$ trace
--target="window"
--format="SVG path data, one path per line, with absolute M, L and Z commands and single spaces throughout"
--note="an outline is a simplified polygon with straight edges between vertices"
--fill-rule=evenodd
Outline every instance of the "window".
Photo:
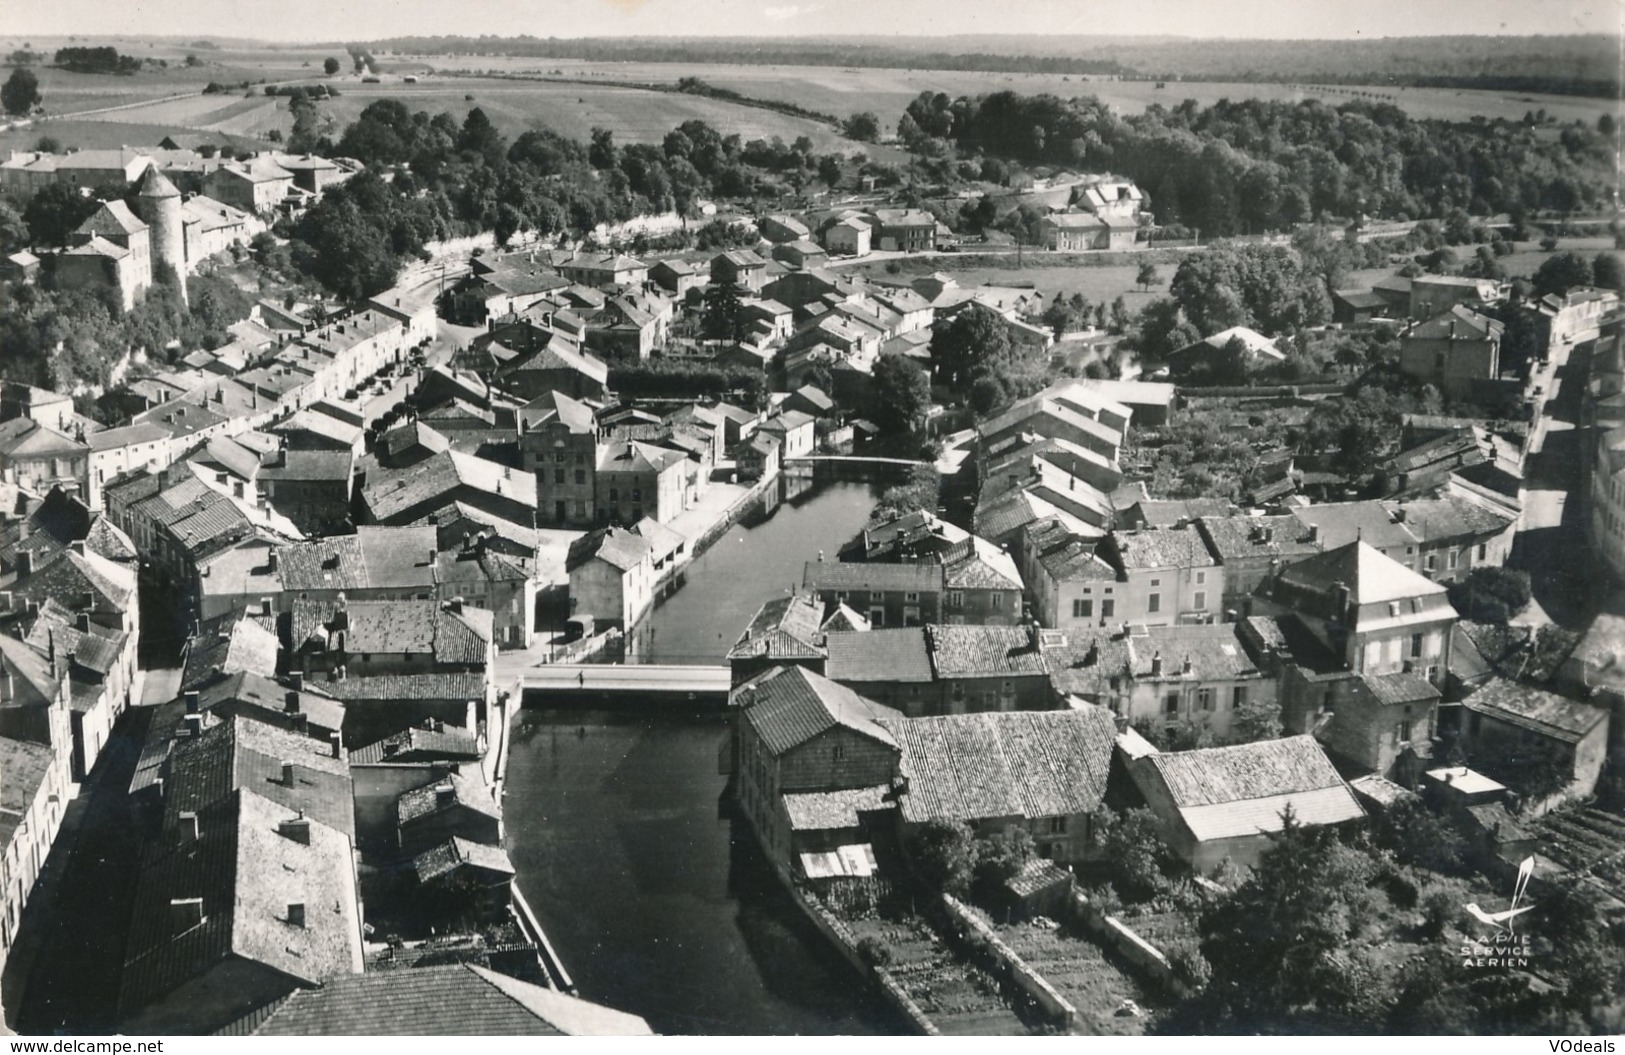
M 1410 739 L 1409 730 L 1410 724 L 1407 720 L 1396 723 L 1395 734 L 1395 740 L 1402 744 L 1408 743 Z
M 1092 600 L 1086 598 L 1084 599 L 1075 599 L 1072 604 L 1072 613 L 1074 618 L 1084 619 L 1092 618 L 1092 610 L 1093 604 Z
M 1113 587 L 1107 586 L 1103 588 L 1103 593 L 1110 596 L 1113 592 Z
M 564 463 L 567 458 L 566 452 L 562 451 L 555 452 L 555 459 L 556 463 Z
M 846 754 L 846 748 L 844 744 L 838 742 L 833 745 L 832 757 L 834 761 L 844 761 Z
M 850 595 L 845 591 L 836 591 L 835 598 L 837 603 L 845 603 Z
M 1107 598 L 1102 600 L 1101 607 L 1101 614 L 1102 618 L 1110 618 L 1114 616 L 1114 599 Z
M 1200 570 L 1195 573 L 1195 582 L 1200 585 L 1206 583 L 1205 575 L 1205 571 L 1200 571 Z
M 998 609 L 1002 608 L 1003 594 L 995 592 L 991 596 L 991 604 L 994 609 Z
M 1238 709 L 1246 705 L 1247 699 L 1247 688 L 1244 686 L 1236 686 L 1233 691 L 1232 705 L 1234 709 Z
M 585 465 L 585 455 L 582 453 L 578 453 L 575 457 L 576 464 L 581 465 Z
M 1457 569 L 1459 556 L 1457 551 L 1451 550 L 1448 555 L 1447 567 L 1451 570 Z
M 576 485 L 586 485 L 586 475 L 585 470 L 577 469 L 574 474 L 574 478 Z
M 634 488 L 631 492 L 632 501 L 637 502 L 641 501 L 641 488 Z
M 1161 583 L 1160 579 L 1154 578 L 1150 580 L 1150 586 L 1154 588 L 1160 587 Z
M 1148 604 L 1147 609 L 1149 613 L 1158 613 L 1160 610 L 1160 594 L 1153 593 L 1148 596 Z
M 1477 548 L 1476 561 L 1483 562 L 1487 560 L 1487 544 L 1479 544 Z
M 963 593 L 960 591 L 950 591 L 947 598 L 949 606 L 958 607 L 963 605 Z
M 1428 554 L 1425 559 L 1425 569 L 1430 572 L 1436 570 L 1437 562 L 1437 554 Z
M 1050 818 L 1048 824 L 1048 831 L 1052 834 L 1064 834 L 1067 829 L 1067 819 L 1064 815 Z
M 619 493 L 617 488 L 611 488 L 609 491 L 609 501 L 613 503 L 619 501 Z
M 1211 711 L 1214 707 L 1214 690 L 1209 687 L 1203 687 L 1198 689 L 1197 696 L 1197 700 L 1199 708 L 1204 711 Z
M 564 484 L 566 481 L 566 472 L 562 469 L 556 469 L 554 472 L 554 483 L 560 485 Z
M 1180 697 L 1177 691 L 1166 695 L 1164 703 L 1164 710 L 1166 715 L 1174 715 L 1178 713 Z
M 1198 610 L 1204 609 L 1207 607 L 1205 591 L 1197 591 L 1194 595 L 1194 608 Z
M 905 601 L 910 602 L 919 602 L 919 592 L 905 592 Z
M 1414 658 L 1422 656 L 1423 638 L 1423 634 L 1412 634 L 1410 644 L 1410 656 Z

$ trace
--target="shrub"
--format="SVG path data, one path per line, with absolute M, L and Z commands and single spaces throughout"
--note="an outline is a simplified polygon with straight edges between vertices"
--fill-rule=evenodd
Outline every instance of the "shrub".
M 1205 986 L 1211 977 L 1211 967 L 1196 943 L 1188 939 L 1180 939 L 1166 944 L 1163 951 L 1176 978 L 1185 985 L 1193 989 L 1199 989 Z
M 1449 891 L 1441 890 L 1434 890 L 1423 897 L 1421 903 L 1424 935 L 1436 939 L 1443 937 L 1446 929 L 1459 918 L 1462 908 L 1458 898 Z
M 893 960 L 893 954 L 889 945 L 878 937 L 870 936 L 861 939 L 858 943 L 856 948 L 859 956 L 865 963 L 874 968 L 882 968 L 891 964 Z

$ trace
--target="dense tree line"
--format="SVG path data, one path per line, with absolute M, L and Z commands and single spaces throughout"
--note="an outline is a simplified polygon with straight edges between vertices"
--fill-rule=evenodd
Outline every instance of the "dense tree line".
M 93 47 L 71 46 L 58 49 L 53 58 L 54 64 L 72 72 L 104 74 L 133 74 L 141 68 L 141 61 L 131 56 L 122 55 L 112 46 Z
M 1439 217 L 1456 208 L 1472 214 L 1596 208 L 1610 200 L 1614 136 L 1582 125 L 1562 127 L 1555 147 L 1545 130 L 1503 119 L 1465 123 L 1414 120 L 1393 105 L 1354 100 L 1334 108 L 1321 102 L 1222 101 L 1204 109 L 1189 99 L 1170 109 L 1155 104 L 1142 114 L 1122 118 L 1095 97 L 1026 96 L 1006 91 L 974 97 L 925 92 L 909 104 L 899 123 L 899 136 L 916 152 L 940 156 L 956 146 L 960 154 L 1117 172 L 1135 179 L 1149 194 L 1157 222 L 1199 228 L 1204 237 L 1287 229 L 1311 219 L 1366 213 L 1385 218 Z
M 523 133 L 510 142 L 477 107 L 460 122 L 449 113 L 412 112 L 396 99 L 371 103 L 333 144 L 317 134 L 320 108 L 295 100 L 291 149 L 331 153 L 364 161 L 370 173 L 328 193 L 291 232 L 311 255 L 303 263 L 329 290 L 352 300 L 389 287 L 401 264 L 431 240 L 489 230 L 503 243 L 524 232 L 540 236 L 579 235 L 647 213 L 691 212 L 696 201 L 711 195 L 740 198 L 818 179 L 839 179 L 839 164 L 814 155 L 810 139 L 742 141 L 738 135 L 725 136 L 701 120 L 689 120 L 668 133 L 661 144 L 617 144 L 611 130 L 594 128 L 590 143 L 582 144 L 541 127 Z M 379 175 L 397 169 L 388 183 Z

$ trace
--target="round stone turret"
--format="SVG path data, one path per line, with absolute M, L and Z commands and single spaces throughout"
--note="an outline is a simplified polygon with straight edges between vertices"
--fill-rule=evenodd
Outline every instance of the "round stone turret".
M 138 187 L 138 203 L 142 217 L 151 230 L 150 241 L 154 274 L 158 271 L 157 264 L 162 263 L 172 269 L 185 300 L 185 259 L 184 228 L 181 193 L 155 166 L 149 166 Z

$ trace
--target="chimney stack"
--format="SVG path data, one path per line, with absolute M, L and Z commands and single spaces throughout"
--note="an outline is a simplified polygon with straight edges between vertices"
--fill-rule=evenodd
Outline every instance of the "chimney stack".
M 82 538 L 69 542 L 69 549 L 76 554 L 82 557 L 85 556 L 86 551 L 85 542 Z
M 199 828 L 199 820 L 197 812 L 188 811 L 179 813 L 178 822 L 180 840 L 183 845 L 189 845 L 197 843 L 200 835 Z
M 198 739 L 202 734 L 202 714 L 187 714 L 184 719 L 186 738 L 191 739 Z
M 1188 675 L 1192 673 L 1193 665 L 1189 654 L 1186 654 L 1183 660 L 1182 667 L 1182 674 Z
M 288 682 L 291 688 L 296 691 L 303 691 L 304 676 L 302 672 L 293 672 L 288 675 Z
M 1152 678 L 1161 677 L 1163 673 L 1163 659 L 1159 649 L 1152 657 L 1151 674 Z
M 310 842 L 310 821 L 305 817 L 302 810 L 296 818 L 280 822 L 278 826 L 278 833 L 283 836 L 295 842 L 308 846 Z
M 290 690 L 285 693 L 285 713 L 296 715 L 300 713 L 300 696 L 298 691 Z
M 334 731 L 329 734 L 330 749 L 332 758 L 337 759 L 342 758 L 342 750 L 341 735 L 338 731 Z
M 301 902 L 295 902 L 287 904 L 287 923 L 302 930 L 305 926 L 305 904 Z
M 195 690 L 189 690 L 184 693 L 185 705 L 185 712 L 188 716 L 200 714 L 200 693 Z
M 282 774 L 281 781 L 283 785 L 291 787 L 295 785 L 297 781 L 296 770 L 296 763 L 289 761 L 283 761 L 281 768 Z
M 1321 541 L 1319 524 L 1312 524 L 1308 525 L 1309 532 L 1308 539 L 1310 543 L 1318 544 Z

